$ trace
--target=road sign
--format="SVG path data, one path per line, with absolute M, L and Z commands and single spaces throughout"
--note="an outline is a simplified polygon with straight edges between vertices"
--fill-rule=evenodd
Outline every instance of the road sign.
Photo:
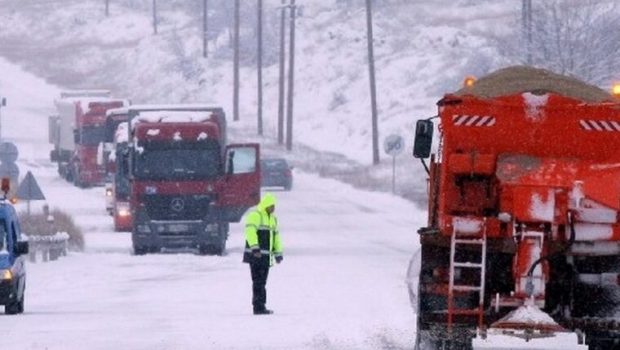
M 395 157 L 403 151 L 405 147 L 405 142 L 402 136 L 393 134 L 385 138 L 384 143 L 384 149 L 385 153 L 393 157 Z
M 0 162 L 5 163 L 15 163 L 18 157 L 18 150 L 14 143 L 8 142 L 3 142 L 1 143 L 0 144 Z
M 24 200 L 45 200 L 45 197 L 42 192 L 37 182 L 34 177 L 29 170 L 25 177 L 20 184 L 17 190 L 17 198 Z
M 395 193 L 396 179 L 396 156 L 400 154 L 404 150 L 405 146 L 405 142 L 402 136 L 393 134 L 385 138 L 384 143 L 384 150 L 386 154 L 392 156 L 392 193 Z
M 20 171 L 18 166 L 14 163 L 4 163 L 0 164 L 0 177 L 9 177 L 15 183 L 17 183 L 19 176 Z

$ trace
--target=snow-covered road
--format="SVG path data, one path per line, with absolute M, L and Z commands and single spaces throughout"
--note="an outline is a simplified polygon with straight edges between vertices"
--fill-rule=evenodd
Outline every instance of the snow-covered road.
M 19 144 L 22 176 L 30 169 L 39 182 L 52 208 L 61 208 L 72 213 L 85 232 L 86 250 L 50 263 L 29 264 L 26 314 L 15 316 L 0 315 L 0 337 L 5 345 L 19 349 L 341 349 L 413 348 L 414 317 L 409 302 L 405 276 L 409 259 L 417 247 L 416 228 L 424 222 L 424 214 L 417 211 L 412 203 L 387 194 L 360 191 L 342 183 L 299 172 L 295 173 L 295 188 L 290 192 L 274 192 L 279 200 L 277 207 L 285 248 L 285 261 L 271 270 L 268 283 L 268 304 L 276 313 L 270 316 L 251 316 L 250 270 L 241 261 L 243 243 L 242 224 L 232 225 L 227 254 L 221 257 L 200 256 L 189 253 L 132 256 L 129 233 L 113 233 L 111 219 L 104 212 L 103 188 L 80 190 L 60 180 L 48 160 L 47 115 L 52 112 L 52 101 L 58 90 L 0 60 L 0 92 L 9 98 L 9 106 L 2 110 L 2 136 Z

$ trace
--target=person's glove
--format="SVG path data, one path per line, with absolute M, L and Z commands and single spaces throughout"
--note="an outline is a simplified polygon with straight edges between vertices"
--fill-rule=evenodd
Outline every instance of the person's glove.
M 261 258 L 261 253 L 260 248 L 255 248 L 253 249 L 252 250 L 252 255 L 256 258 Z
M 280 264 L 283 260 L 283 256 L 281 255 L 277 256 L 275 258 L 277 264 Z

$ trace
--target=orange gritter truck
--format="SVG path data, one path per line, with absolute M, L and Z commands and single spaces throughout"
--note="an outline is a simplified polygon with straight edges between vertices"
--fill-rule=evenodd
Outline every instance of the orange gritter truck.
M 421 255 L 417 300 L 417 349 L 620 349 L 620 272 L 620 99 L 605 91 L 572 78 L 529 67 L 517 66 L 499 70 L 443 97 L 438 103 L 438 116 L 417 121 L 414 157 L 421 159 L 429 175 L 428 226 L 419 229 Z M 440 132 L 435 153 L 431 144 L 435 128 Z

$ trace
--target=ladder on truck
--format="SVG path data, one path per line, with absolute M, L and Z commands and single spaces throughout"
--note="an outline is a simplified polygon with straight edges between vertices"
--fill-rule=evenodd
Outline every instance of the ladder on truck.
M 451 331 L 454 319 L 454 316 L 462 315 L 477 316 L 478 322 L 478 327 L 483 327 L 484 305 L 484 290 L 486 267 L 487 239 L 486 230 L 486 220 L 482 224 L 482 229 L 480 233 L 463 232 L 459 232 L 457 226 L 459 225 L 454 225 L 451 239 L 450 258 L 449 281 L 447 307 L 447 320 L 448 330 Z M 457 308 L 454 301 L 455 293 L 465 294 L 470 293 L 478 293 L 479 297 L 479 302 L 477 308 L 469 309 Z M 457 268 L 475 271 L 474 276 L 480 279 L 478 284 L 455 284 L 455 271 Z M 478 261 L 456 261 L 458 251 L 478 252 L 479 256 Z M 467 245 L 471 248 L 466 249 Z

